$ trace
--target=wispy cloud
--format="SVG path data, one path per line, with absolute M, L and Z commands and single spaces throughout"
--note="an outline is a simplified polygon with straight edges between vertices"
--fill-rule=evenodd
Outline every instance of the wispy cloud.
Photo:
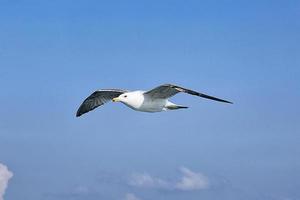
M 0 200 L 3 200 L 6 188 L 7 188 L 7 185 L 10 178 L 12 178 L 13 174 L 12 172 L 8 170 L 7 166 L 4 165 L 0 163 Z
M 153 177 L 146 173 L 140 174 L 136 173 L 132 175 L 131 176 L 129 180 L 129 185 L 138 187 L 153 188 L 161 188 L 166 189 L 170 187 L 170 184 L 166 181 L 162 179 L 155 177 Z
M 125 196 L 124 200 L 141 200 L 141 199 L 137 197 L 132 193 L 127 193 Z
M 184 191 L 193 190 L 197 190 L 204 189 L 208 188 L 209 184 L 208 185 L 208 180 L 203 174 L 194 172 L 189 169 L 185 167 L 183 167 L 179 169 L 182 172 L 183 176 L 179 182 L 177 183 L 176 183 L 175 187 L 180 190 L 186 190 Z
M 197 172 L 193 172 L 193 171 L 185 167 L 183 167 L 179 169 L 182 174 L 181 178 L 177 181 L 168 181 L 158 177 L 154 177 L 146 173 L 141 173 L 143 174 L 136 173 L 130 176 L 130 178 L 128 182 L 129 185 L 137 187 L 148 188 L 160 189 L 171 190 L 175 190 L 188 191 L 206 189 L 209 187 L 209 183 L 208 178 L 201 173 Z

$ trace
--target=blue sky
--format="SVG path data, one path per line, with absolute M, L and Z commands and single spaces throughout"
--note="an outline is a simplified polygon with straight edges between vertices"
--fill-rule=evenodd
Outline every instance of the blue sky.
M 70 1 L 0 0 L 0 102 L 2 106 L 0 120 L 0 162 L 13 173 L 13 177 L 9 180 L 5 195 L 6 200 L 28 199 L 33 200 L 89 199 L 126 200 L 143 200 L 250 199 L 293 200 L 300 199 L 300 146 L 300 106 L 300 56 L 300 2 L 291 0 L 283 1 L 271 0 L 237 1 L 232 0 L 210 1 Z M 75 118 L 76 111 L 83 99 L 95 90 L 100 88 L 149 89 L 164 83 L 173 83 L 205 93 L 233 101 L 233 106 L 181 94 L 177 95 L 172 101 L 191 107 L 190 109 L 152 114 L 135 112 L 120 104 L 108 104 L 80 118 Z

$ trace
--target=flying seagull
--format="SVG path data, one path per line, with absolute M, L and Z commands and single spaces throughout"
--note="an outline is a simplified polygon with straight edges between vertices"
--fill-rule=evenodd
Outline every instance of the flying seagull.
M 174 110 L 178 109 L 187 108 L 186 106 L 178 105 L 171 102 L 167 99 L 173 96 L 180 92 L 182 92 L 193 95 L 221 102 L 228 103 L 232 104 L 232 102 L 228 101 L 201 93 L 188 89 L 178 86 L 171 84 L 165 84 L 157 87 L 151 90 L 147 91 L 140 91 L 142 90 L 134 91 L 130 91 L 118 89 L 104 89 L 98 90 L 93 93 L 83 101 L 76 114 L 77 118 L 78 117 L 104 104 L 109 101 L 117 102 L 121 102 L 131 108 L 137 111 L 148 112 L 159 112 L 169 110 Z

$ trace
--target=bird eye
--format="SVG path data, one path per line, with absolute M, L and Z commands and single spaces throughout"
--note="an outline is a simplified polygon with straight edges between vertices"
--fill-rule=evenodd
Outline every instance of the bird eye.
M 128 95 L 123 96 L 126 98 L 127 96 Z

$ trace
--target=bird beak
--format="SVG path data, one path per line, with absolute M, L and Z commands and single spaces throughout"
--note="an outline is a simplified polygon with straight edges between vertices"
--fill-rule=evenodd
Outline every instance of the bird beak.
M 115 98 L 113 98 L 112 101 L 115 102 L 119 102 L 121 100 L 117 97 Z

